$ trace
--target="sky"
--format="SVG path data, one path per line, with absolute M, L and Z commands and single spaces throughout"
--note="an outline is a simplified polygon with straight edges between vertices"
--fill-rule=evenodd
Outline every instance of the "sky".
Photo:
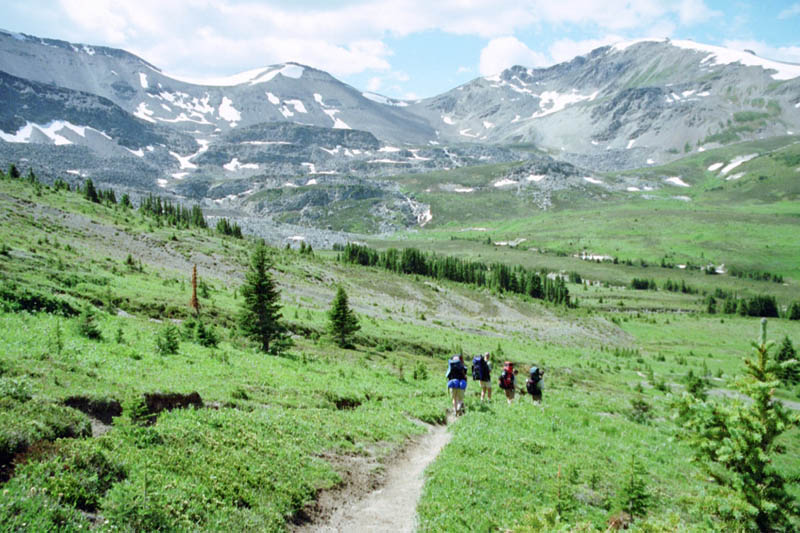
M 667 37 L 754 51 L 758 56 L 800 64 L 800 1 L 673 0 L 269 0 L 4 0 L 0 12 L 0 27 L 10 31 L 80 43 L 122 48 L 139 56 L 171 75 L 200 79 L 225 76 L 273 64 L 294 61 L 326 71 L 357 88 L 397 98 L 413 99 L 437 95 L 480 76 L 492 75 L 518 63 L 527 67 L 543 67 L 566 61 L 604 45 L 637 38 Z

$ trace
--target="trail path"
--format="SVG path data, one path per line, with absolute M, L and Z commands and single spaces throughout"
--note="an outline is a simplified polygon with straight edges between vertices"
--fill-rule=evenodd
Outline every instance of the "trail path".
M 359 498 L 350 500 L 346 491 L 342 491 L 342 497 L 338 502 L 327 520 L 302 525 L 293 529 L 295 533 L 319 532 L 324 533 L 350 532 L 355 533 L 367 533 L 391 531 L 395 533 L 414 531 L 416 523 L 416 508 L 424 482 L 424 470 L 437 456 L 443 447 L 449 442 L 451 435 L 447 430 L 447 426 L 432 426 L 428 432 L 410 445 L 386 468 L 386 472 L 377 488 Z

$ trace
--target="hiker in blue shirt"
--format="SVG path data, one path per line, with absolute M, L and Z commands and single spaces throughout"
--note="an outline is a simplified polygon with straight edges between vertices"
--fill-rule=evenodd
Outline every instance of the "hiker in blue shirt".
M 460 355 L 454 355 L 448 362 L 448 369 L 446 375 L 448 382 L 448 388 L 453 402 L 454 414 L 457 416 L 464 413 L 464 398 L 467 385 L 466 376 L 467 378 L 466 368 L 463 362 L 463 357 Z

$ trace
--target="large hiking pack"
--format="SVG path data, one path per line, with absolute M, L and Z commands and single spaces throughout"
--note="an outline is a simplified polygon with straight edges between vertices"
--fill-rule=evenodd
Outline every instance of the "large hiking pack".
M 526 389 L 529 394 L 535 395 L 540 392 L 539 384 L 541 380 L 542 376 L 541 372 L 536 366 L 532 366 L 530 370 L 528 379 L 526 383 Z
M 466 380 L 466 368 L 463 363 L 459 356 L 453 356 L 448 362 L 448 371 L 445 377 L 449 380 L 455 379 L 462 380 Z
M 506 362 L 500 375 L 498 384 L 500 388 L 506 390 L 514 388 L 514 373 L 513 364 L 509 362 Z
M 475 356 L 472 362 L 472 374 L 473 380 L 478 381 L 490 381 L 490 372 L 488 364 L 484 357 L 480 355 Z

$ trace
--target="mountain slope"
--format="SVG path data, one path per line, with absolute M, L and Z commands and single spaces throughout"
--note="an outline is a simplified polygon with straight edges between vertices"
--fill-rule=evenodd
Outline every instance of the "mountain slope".
M 560 157 L 582 162 L 595 161 L 591 168 L 606 169 L 640 166 L 668 161 L 685 151 L 720 145 L 736 140 L 769 137 L 800 129 L 800 66 L 766 60 L 747 53 L 685 41 L 647 40 L 600 48 L 586 55 L 546 69 L 511 68 L 496 76 L 477 79 L 448 92 L 412 105 L 410 110 L 424 116 L 436 127 L 444 141 L 469 140 L 484 142 L 531 142 L 561 153 Z
M 196 83 L 171 77 L 142 59 L 125 51 L 102 47 L 94 47 L 0 31 L 0 69 L 19 77 L 103 96 L 147 122 L 167 124 L 178 130 L 209 135 L 263 122 L 287 121 L 326 127 L 366 130 L 387 141 L 421 143 L 434 138 L 433 130 L 425 121 L 404 111 L 405 103 L 387 99 L 381 103 L 319 70 L 293 63 L 271 66 L 246 72 L 229 78 Z

